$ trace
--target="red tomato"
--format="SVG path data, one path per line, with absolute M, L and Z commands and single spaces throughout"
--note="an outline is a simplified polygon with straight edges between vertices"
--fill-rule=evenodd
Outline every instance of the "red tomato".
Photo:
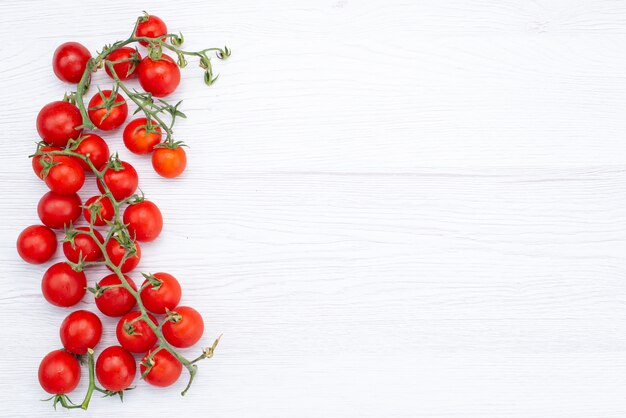
M 57 246 L 57 239 L 55 233 L 48 227 L 41 225 L 31 225 L 23 230 L 18 237 L 17 242 L 17 250 L 21 258 L 25 261 L 32 264 L 41 264 L 49 260 L 55 253 Z
M 45 156 L 43 155 L 34 155 L 31 162 L 33 170 L 37 176 L 37 177 L 41 179 L 41 172 L 44 168 L 43 161 L 50 162 L 54 161 L 54 155 Z M 43 146 L 38 149 L 43 152 L 56 151 L 60 151 L 61 149 L 60 147 L 48 146 Z
M 91 121 L 94 125 L 100 129 L 108 131 L 116 128 L 123 124 L 127 117 L 128 113 L 128 107 L 124 98 L 121 94 L 117 93 L 113 99 L 111 99 L 113 93 L 112 90 L 103 90 L 93 96 L 88 105 L 88 114 Z M 106 109 L 107 103 L 110 109 Z
M 64 350 L 56 350 L 47 354 L 41 361 L 38 372 L 38 377 L 41 387 L 47 392 L 53 394 L 65 394 L 75 389 L 80 380 L 80 364 L 76 358 Z
M 51 191 L 43 195 L 38 204 L 37 212 L 43 224 L 53 229 L 59 229 L 69 225 L 77 220 L 81 213 L 81 202 L 80 198 L 77 194 L 65 195 L 61 195 Z
M 167 34 L 167 29 L 166 25 L 163 20 L 156 16 L 152 15 L 148 15 L 138 24 L 135 32 L 135 36 L 140 37 L 156 38 Z M 147 46 L 149 42 L 143 41 L 139 41 L 140 45 Z M 165 41 L 166 37 L 160 38 Z
M 106 252 L 110 260 L 114 265 L 119 266 L 124 256 L 126 249 L 119 243 L 117 239 L 110 239 L 106 245 Z M 134 242 L 136 248 L 136 252 L 134 256 L 127 258 L 124 262 L 121 267 L 121 272 L 126 273 L 133 270 L 138 264 L 140 260 L 141 256 L 141 249 L 138 242 Z M 107 268 L 111 269 L 108 265 Z
M 60 335 L 61 341 L 64 347 L 68 352 L 79 355 L 86 354 L 88 348 L 93 349 L 97 345 L 101 338 L 102 332 L 102 323 L 98 316 L 91 312 L 84 310 L 78 310 L 69 314 L 62 323 L 60 329 Z
M 87 63 L 92 56 L 88 49 L 81 44 L 76 42 L 67 42 L 62 44 L 55 50 L 52 61 L 54 74 L 61 80 L 71 83 L 77 83 L 81 80 L 82 76 L 86 69 Z
M 76 264 L 82 256 L 83 261 L 99 261 L 103 256 L 102 251 L 96 242 L 91 236 L 84 233 L 77 233 L 73 239 L 73 242 L 67 241 L 63 243 L 63 251 L 67 259 Z M 98 231 L 94 230 L 94 234 L 102 245 L 104 241 L 102 236 Z M 89 227 L 83 227 L 74 228 L 79 231 L 89 231 Z
M 149 201 L 146 200 L 129 206 L 125 209 L 123 217 L 123 222 L 128 225 L 128 233 L 138 241 L 152 241 L 157 238 L 161 231 L 163 226 L 163 221 L 161 213 L 157 206 Z
M 136 305 L 136 299 L 129 291 L 122 287 L 108 288 L 99 296 L 94 299 L 98 308 L 103 314 L 113 317 L 121 316 L 129 312 Z M 120 278 L 115 274 L 110 274 L 99 281 L 97 285 L 101 287 L 105 286 L 121 284 Z M 136 290 L 136 286 L 132 279 L 125 275 L 124 277 L 132 288 Z
M 159 126 L 152 122 L 153 131 L 148 133 L 146 129 L 147 119 L 145 118 L 138 118 L 130 122 L 125 128 L 123 134 L 123 140 L 126 147 L 132 152 L 136 154 L 146 154 L 151 152 L 158 143 L 160 143 L 162 134 Z
M 108 161 L 110 156 L 109 147 L 103 138 L 95 134 L 90 133 L 82 135 L 82 139 L 74 151 L 82 155 L 87 156 L 97 170 L 101 170 Z M 91 174 L 92 171 L 87 162 L 80 158 L 76 158 L 82 168 Z
M 44 180 L 49 189 L 61 195 L 68 195 L 75 194 L 83 186 L 85 178 L 84 170 L 82 168 L 74 159 L 66 156 L 54 156 L 54 164 L 47 172 L 43 171 L 44 176 Z
M 155 386 L 162 387 L 170 386 L 177 381 L 181 374 L 182 370 L 182 364 L 169 352 L 164 349 L 160 349 L 152 358 L 152 366 L 149 372 L 145 375 L 144 380 L 148 383 Z M 142 376 L 147 368 L 148 357 L 156 348 L 149 351 L 142 359 L 140 363 L 140 372 Z
M 112 221 L 115 214 L 114 208 L 109 198 L 105 195 L 101 195 L 99 196 L 93 196 L 86 201 L 83 210 L 83 215 L 86 220 L 96 226 L 102 226 L 106 225 L 106 221 Z M 97 212 L 94 219 L 92 219 L 92 214 L 89 208 L 93 204 L 95 204 L 94 209 L 98 211 Z
M 149 57 L 144 57 L 138 67 L 138 76 L 141 87 L 146 91 L 151 93 L 154 97 L 164 97 L 175 91 L 180 82 L 181 76 L 179 67 L 173 59 L 165 54 L 163 54 L 159 60 L 153 60 Z
M 142 353 L 147 351 L 155 345 L 157 341 L 157 336 L 144 319 L 133 321 L 142 314 L 138 311 L 134 311 L 128 313 L 121 318 L 116 327 L 116 335 L 118 340 L 122 347 L 131 352 L 136 353 Z M 155 326 L 159 323 L 151 314 L 147 315 Z
M 121 167 L 117 171 L 115 167 L 109 167 L 104 174 L 103 179 L 105 183 L 110 190 L 116 200 L 120 201 L 132 195 L 136 191 L 138 184 L 138 174 L 132 165 L 121 160 Z M 104 188 L 98 180 L 97 185 L 101 193 L 105 192 Z
M 172 312 L 173 318 L 166 321 L 162 328 L 163 335 L 168 342 L 174 346 L 182 348 L 194 345 L 202 336 L 204 329 L 204 325 L 202 317 L 196 310 L 190 307 L 183 306 L 179 306 Z
M 124 62 L 120 62 L 116 64 L 113 64 L 113 69 L 120 80 L 125 80 L 130 78 L 136 74 L 136 64 L 141 61 L 141 56 L 136 49 L 129 47 L 121 47 L 110 54 L 106 57 L 106 61 L 113 62 L 128 60 Z M 107 74 L 112 78 L 114 77 L 105 61 L 104 67 Z M 133 60 L 136 60 L 133 66 Z
M 146 286 L 140 293 L 141 299 L 146 309 L 157 314 L 164 314 L 167 309 L 172 310 L 177 306 L 180 301 L 182 292 L 181 287 L 177 279 L 173 276 L 167 273 L 160 272 L 153 275 L 160 283 L 153 285 Z M 150 280 L 145 280 L 141 287 L 146 285 Z
M 133 381 L 136 374 L 136 362 L 133 355 L 120 346 L 111 346 L 103 350 L 98 357 L 95 367 L 95 372 L 98 380 L 104 389 L 113 392 L 118 392 L 128 388 Z
M 185 170 L 187 161 L 185 152 L 182 146 L 175 147 L 177 148 L 161 147 L 155 149 L 152 155 L 152 165 L 156 172 L 163 177 L 168 178 L 174 178 L 180 175 Z
M 70 103 L 62 101 L 55 101 L 44 106 L 40 111 L 37 117 L 36 124 L 37 130 L 42 140 L 51 145 L 61 147 L 65 147 L 69 139 L 77 139 L 83 129 L 78 127 L 82 125 L 82 117 L 78 108 L 74 105 Z
M 72 269 L 71 266 L 64 262 L 60 262 L 50 266 L 43 276 L 41 286 L 44 298 L 50 303 L 56 306 L 65 307 L 69 307 L 78 303 L 82 298 L 86 292 L 87 282 L 84 272 L 78 272 Z

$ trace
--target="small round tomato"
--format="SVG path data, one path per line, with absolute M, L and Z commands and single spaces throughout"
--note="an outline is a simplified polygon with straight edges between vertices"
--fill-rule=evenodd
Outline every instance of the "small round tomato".
M 106 62 L 118 62 L 117 64 L 113 64 L 113 69 L 120 80 L 125 80 L 134 76 L 136 71 L 136 64 L 141 61 L 141 56 L 136 49 L 129 47 L 122 47 L 109 54 L 106 58 Z M 107 74 L 112 78 L 114 78 L 109 67 L 105 62 L 104 68 Z
M 88 49 L 81 44 L 76 42 L 67 42 L 62 44 L 55 50 L 52 61 L 54 74 L 61 80 L 71 83 L 78 83 L 81 79 L 89 60 L 92 56 Z
M 159 147 L 155 149 L 152 155 L 152 165 L 156 172 L 163 177 L 168 178 L 174 178 L 180 175 L 185 170 L 187 161 L 185 152 L 182 146 L 178 146 L 174 148 L 166 147 Z
M 37 117 L 36 124 L 38 133 L 44 142 L 59 147 L 65 147 L 70 139 L 77 139 L 83 129 L 78 127 L 82 125 L 82 117 L 78 108 L 74 105 L 68 102 L 60 101 L 55 101 L 44 106 L 40 111 Z
M 80 198 L 77 194 L 65 195 L 61 195 L 51 191 L 43 195 L 38 204 L 38 215 L 43 224 L 53 229 L 61 229 L 76 221 L 79 217 L 81 213 L 81 202 Z
M 157 314 L 164 314 L 167 309 L 172 310 L 177 306 L 180 301 L 182 293 L 181 287 L 177 279 L 168 273 L 159 272 L 152 275 L 154 284 L 145 285 L 152 280 L 145 280 L 141 287 L 146 286 L 140 293 L 141 299 L 146 309 Z
M 138 67 L 138 76 L 141 87 L 146 91 L 151 93 L 154 97 L 164 97 L 175 91 L 180 82 L 181 76 L 179 67 L 173 59 L 166 54 L 162 54 L 161 59 L 154 60 L 149 57 L 144 57 Z
M 118 93 L 113 97 L 113 90 L 103 90 L 93 96 L 88 105 L 88 115 L 92 123 L 98 128 L 106 131 L 114 129 L 122 125 L 126 119 L 128 114 L 128 106 L 123 96 Z
M 106 221 L 112 221 L 115 214 L 114 208 L 109 198 L 105 195 L 100 195 L 98 196 L 93 196 L 86 201 L 83 210 L 83 215 L 86 220 L 96 226 L 102 226 L 106 225 Z M 96 209 L 97 211 L 93 220 L 91 211 L 89 208 L 92 204 L 95 211 Z
M 47 354 L 41 361 L 38 372 L 38 377 L 41 387 L 47 392 L 53 394 L 65 394 L 75 389 L 80 380 L 80 365 L 78 360 L 65 350 L 56 350 Z
M 117 239 L 110 239 L 106 245 L 106 252 L 111 262 L 115 265 L 119 267 L 122 260 L 126 252 L 126 250 Z M 141 249 L 138 242 L 134 242 L 136 250 L 135 255 L 126 259 L 120 268 L 122 273 L 126 273 L 133 270 L 139 263 L 141 256 Z M 110 269 L 112 269 L 108 266 L 106 267 Z
M 33 170 L 37 177 L 41 179 L 41 171 L 43 170 L 44 166 L 43 162 L 53 163 L 55 155 L 34 155 L 31 162 Z M 60 147 L 50 146 L 43 146 L 39 148 L 39 151 L 44 152 L 56 151 L 60 151 L 61 149 Z
M 135 32 L 135 36 L 139 37 L 156 38 L 163 36 L 167 34 L 167 27 L 163 20 L 156 16 L 152 15 L 143 16 L 138 24 Z M 143 41 L 139 41 L 140 45 L 147 46 L 149 42 Z M 162 38 L 162 40 L 165 41 L 165 37 Z
M 81 256 L 84 261 L 92 262 L 100 260 L 103 256 L 102 251 L 97 243 L 90 235 L 80 232 L 78 232 L 72 239 L 63 243 L 63 251 L 68 260 L 74 263 L 78 263 Z M 93 233 L 101 244 L 103 244 L 104 240 L 102 236 L 98 231 L 94 230 Z M 78 231 L 82 231 L 89 232 L 89 227 L 83 227 L 74 228 Z
M 132 195 L 136 190 L 138 186 L 138 175 L 134 167 L 127 162 L 121 161 L 118 165 L 114 164 L 105 171 L 103 178 L 105 183 L 111 192 L 116 201 L 120 201 Z M 100 192 L 104 194 L 105 190 L 100 181 L 97 181 L 97 185 Z
M 98 316 L 89 311 L 83 310 L 78 310 L 69 314 L 62 323 L 60 329 L 60 338 L 63 345 L 66 350 L 71 353 L 81 355 L 87 353 L 88 348 L 94 349 L 102 337 L 102 323 Z
M 204 325 L 202 317 L 196 310 L 190 307 L 183 306 L 179 306 L 172 311 L 162 328 L 163 335 L 168 342 L 174 346 L 182 348 L 194 345 L 202 336 L 204 329 Z
M 136 374 L 136 362 L 132 354 L 120 346 L 111 346 L 103 350 L 98 357 L 95 367 L 95 372 L 98 380 L 104 389 L 113 392 L 118 392 L 126 389 L 130 386 L 134 379 Z
M 52 167 L 47 170 L 42 171 L 46 185 L 52 191 L 62 195 L 69 195 L 74 194 L 80 190 L 84 183 L 85 177 L 84 171 L 80 165 L 72 158 L 65 156 L 55 156 Z
M 110 156 L 109 147 L 103 138 L 95 134 L 90 133 L 82 135 L 82 139 L 74 151 L 82 155 L 87 156 L 97 170 L 101 170 L 108 161 Z M 91 173 L 92 171 L 88 163 L 84 160 L 80 158 L 76 158 L 76 159 L 84 170 Z
M 98 296 L 94 299 L 99 310 L 104 314 L 108 316 L 115 317 L 121 316 L 129 312 L 136 305 L 136 299 L 126 288 L 120 287 L 113 287 L 105 290 Z M 98 287 L 101 287 L 121 284 L 120 278 L 115 274 L 111 274 L 98 281 Z M 136 290 L 136 285 L 130 277 L 124 275 L 126 280 L 132 288 Z
M 152 366 L 144 378 L 146 382 L 154 386 L 163 387 L 169 386 L 176 382 L 182 373 L 182 363 L 172 355 L 169 351 L 162 349 L 156 352 L 150 361 L 148 357 L 156 348 L 149 351 L 142 359 L 140 363 L 140 372 L 142 376 L 147 369 L 149 360 Z
M 128 231 L 131 237 L 139 241 L 152 241 L 157 238 L 161 232 L 163 225 L 163 221 L 161 213 L 158 207 L 150 201 L 145 200 L 129 206 L 125 209 L 123 216 L 123 222 L 128 225 Z
M 31 225 L 23 230 L 18 237 L 17 242 L 17 250 L 21 258 L 25 261 L 32 264 L 42 264 L 49 260 L 55 253 L 57 246 L 57 239 L 55 233 L 48 227 L 41 225 Z
M 123 140 L 126 147 L 132 152 L 136 154 L 145 154 L 150 153 L 161 140 L 161 128 L 153 122 L 151 123 L 152 129 L 149 133 L 147 130 L 147 118 L 138 118 L 130 122 L 125 128 L 123 134 Z
M 138 311 L 134 311 L 128 313 L 121 318 L 116 327 L 116 335 L 118 340 L 122 347 L 131 352 L 136 353 L 142 353 L 147 351 L 155 345 L 157 341 L 157 336 L 144 319 L 135 320 L 142 314 Z M 150 314 L 148 314 L 150 321 L 156 326 L 159 322 Z
M 42 292 L 45 299 L 50 303 L 56 306 L 65 307 L 69 307 L 78 303 L 86 293 L 87 282 L 84 272 L 78 272 L 72 269 L 70 265 L 64 262 L 60 262 L 49 267 L 43 276 L 41 286 Z

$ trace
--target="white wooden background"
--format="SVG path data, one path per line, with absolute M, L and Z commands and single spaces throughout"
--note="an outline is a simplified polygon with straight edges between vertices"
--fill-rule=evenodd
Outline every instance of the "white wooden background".
M 165 1 L 0 1 L 0 110 L 3 151 L 0 178 L 0 416 L 13 417 L 81 416 L 86 417 L 480 417 L 625 417 L 626 406 L 626 2 L 614 0 L 369 0 Z M 145 159 L 132 156 L 121 146 L 120 131 L 106 136 L 111 146 L 139 168 L 141 189 L 163 209 L 166 225 L 160 240 L 143 248 L 142 271 L 169 271 L 184 282 L 184 303 L 198 307 L 206 319 L 205 345 L 221 332 L 225 335 L 215 358 L 202 364 L 197 381 L 185 399 L 177 395 L 185 382 L 164 391 L 140 383 L 125 401 L 94 398 L 89 412 L 52 411 L 35 379 L 40 357 L 60 345 L 57 328 L 68 311 L 49 306 L 38 289 L 45 266 L 29 266 L 17 258 L 14 241 L 22 227 L 38 222 L 35 205 L 46 189 L 32 174 L 29 159 L 37 137 L 34 125 L 37 110 L 69 88 L 54 77 L 50 64 L 53 49 L 63 41 L 78 40 L 93 50 L 125 36 L 143 8 L 165 19 L 172 31 L 183 31 L 189 48 L 229 45 L 234 53 L 228 62 L 214 64 L 222 76 L 212 89 L 203 87 L 201 71 L 190 65 L 174 98 L 183 98 L 188 119 L 178 124 L 177 135 L 191 146 L 188 172 L 175 182 L 159 179 Z M 101 349 L 114 341 L 114 320 L 105 319 L 106 333 Z M 92 283 L 105 273 L 96 270 L 88 275 Z M 90 183 L 82 197 L 89 197 L 96 188 Z M 92 300 L 80 306 L 94 310 Z

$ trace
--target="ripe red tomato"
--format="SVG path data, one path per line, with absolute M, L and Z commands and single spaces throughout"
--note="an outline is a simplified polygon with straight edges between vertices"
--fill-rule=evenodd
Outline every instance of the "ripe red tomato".
M 147 310 L 157 314 L 164 314 L 167 309 L 172 310 L 177 306 L 180 301 L 182 292 L 181 287 L 177 279 L 173 276 L 167 273 L 160 272 L 152 275 L 161 282 L 157 285 L 150 285 L 145 287 L 140 294 L 142 302 Z M 149 282 L 149 280 L 145 280 L 142 286 Z
M 76 221 L 79 217 L 81 213 L 81 202 L 80 198 L 77 194 L 65 195 L 61 195 L 51 191 L 43 195 L 38 204 L 38 215 L 43 224 L 53 229 L 58 229 L 63 228 Z
M 88 49 L 81 44 L 76 42 L 66 42 L 57 47 L 54 53 L 52 62 L 55 75 L 61 80 L 71 83 L 78 83 L 86 69 L 87 63 L 92 56 Z
M 118 340 L 122 347 L 131 352 L 136 353 L 143 353 L 147 351 L 155 345 L 157 341 L 157 336 L 144 319 L 133 321 L 142 314 L 138 311 L 134 311 L 128 313 L 121 318 L 116 327 L 116 335 Z M 157 320 L 150 313 L 148 316 L 154 325 L 158 324 Z
M 44 106 L 40 111 L 37 117 L 36 124 L 37 130 L 42 140 L 51 145 L 61 147 L 65 147 L 69 139 L 77 139 L 83 129 L 78 127 L 82 125 L 82 117 L 78 108 L 74 105 L 70 103 L 62 101 L 55 101 Z
M 65 394 L 75 389 L 80 380 L 80 365 L 77 359 L 69 353 L 63 350 L 56 350 L 47 354 L 41 361 L 38 372 L 38 377 L 41 387 L 47 392 L 53 394 Z
M 177 381 L 181 374 L 182 370 L 182 364 L 171 353 L 164 349 L 160 349 L 152 358 L 152 366 L 149 372 L 145 375 L 144 380 L 148 383 L 155 386 L 162 387 L 170 386 Z M 148 357 L 156 348 L 149 351 L 142 359 L 140 363 L 140 372 L 142 376 L 147 368 Z
M 74 194 L 80 190 L 84 183 L 85 177 L 84 171 L 80 165 L 72 158 L 65 156 L 54 156 L 54 164 L 47 172 L 43 172 L 44 176 L 44 180 L 49 189 L 61 195 L 69 195 Z
M 85 203 L 83 211 L 84 218 L 88 221 L 92 222 L 96 226 L 102 226 L 106 225 L 106 221 L 112 221 L 115 214 L 113 206 L 109 198 L 105 195 L 91 196 Z M 92 214 L 88 207 L 93 204 L 96 204 L 99 208 L 97 214 L 96 212 L 93 220 L 92 218 Z
M 108 288 L 99 296 L 94 299 L 98 308 L 102 313 L 108 316 L 115 317 L 121 316 L 129 312 L 136 305 L 136 300 L 132 294 L 129 291 L 122 287 Z M 110 274 L 99 281 L 98 284 L 101 287 L 105 286 L 121 284 L 120 278 L 115 274 Z M 125 275 L 125 277 L 131 287 L 136 290 L 136 286 L 132 279 Z
M 54 161 L 54 155 L 47 156 L 41 155 L 34 155 L 31 162 L 33 170 L 37 176 L 37 177 L 41 179 L 41 172 L 44 168 L 43 161 L 50 162 Z M 38 149 L 43 152 L 56 151 L 60 151 L 61 149 L 60 147 L 50 146 L 43 146 Z
M 182 348 L 194 345 L 202 336 L 204 329 L 204 325 L 202 317 L 196 310 L 190 307 L 183 306 L 178 306 L 173 312 L 179 315 L 174 314 L 175 318 L 167 320 L 162 328 L 163 335 L 168 342 L 174 346 Z
M 18 237 L 17 242 L 17 250 L 21 258 L 25 261 L 32 264 L 41 264 L 49 260 L 55 253 L 57 246 L 57 239 L 55 233 L 48 227 L 41 225 L 31 225 L 23 230 Z
M 110 239 L 106 245 L 106 252 L 110 260 L 114 265 L 119 266 L 127 250 L 115 239 Z M 121 272 L 126 273 L 133 270 L 138 264 L 140 260 L 141 256 L 141 249 L 138 242 L 135 241 L 136 252 L 134 256 L 127 258 L 124 262 L 121 267 Z M 111 269 L 108 265 L 107 268 Z
M 86 354 L 88 348 L 94 349 L 102 337 L 102 323 L 98 316 L 89 311 L 83 310 L 78 310 L 69 314 L 62 323 L 60 329 L 60 338 L 64 347 L 68 352 L 79 355 Z
M 174 148 L 162 147 L 155 148 L 152 157 L 152 165 L 156 172 L 163 177 L 168 178 L 174 178 L 180 175 L 185 170 L 187 161 L 185 152 L 182 146 L 179 146 Z
M 98 379 L 103 388 L 112 392 L 117 392 L 128 388 L 134 380 L 136 373 L 136 362 L 133 355 L 120 346 L 111 346 L 103 350 L 98 357 L 95 367 L 95 372 Z
M 163 20 L 156 16 L 152 15 L 148 15 L 138 24 L 135 32 L 135 36 L 140 37 L 156 38 L 167 34 L 167 29 L 166 25 Z M 140 45 L 147 46 L 149 42 L 143 41 L 139 41 Z M 163 40 L 167 39 L 164 36 L 162 39 Z
M 42 292 L 45 299 L 50 303 L 56 306 L 65 307 L 69 307 L 78 303 L 82 298 L 86 292 L 87 282 L 84 272 L 78 272 L 72 269 L 71 266 L 64 262 L 60 262 L 49 267 L 43 276 L 41 286 Z
M 149 57 L 143 58 L 138 67 L 138 76 L 141 87 L 146 91 L 151 93 L 156 97 L 164 97 L 175 91 L 180 82 L 181 76 L 179 67 L 173 59 L 165 54 L 163 54 L 159 60 L 154 60 Z
M 88 105 L 88 115 L 92 123 L 98 128 L 106 131 L 114 129 L 123 124 L 127 117 L 128 113 L 128 106 L 123 96 L 119 92 L 111 99 L 113 94 L 112 90 L 103 90 L 93 96 Z M 110 109 L 105 108 L 108 102 Z
M 73 244 L 70 240 L 63 243 L 63 251 L 68 260 L 74 263 L 78 263 L 80 256 L 85 261 L 91 262 L 100 260 L 103 256 L 102 251 L 94 239 L 89 235 L 82 233 L 78 233 L 73 239 Z M 104 241 L 102 236 L 98 231 L 94 230 L 94 234 L 102 245 Z M 79 231 L 89 231 L 89 227 L 83 227 L 74 228 Z
M 121 167 L 116 170 L 116 167 L 109 167 L 104 174 L 103 179 L 105 183 L 112 193 L 115 200 L 120 201 L 132 195 L 136 191 L 138 184 L 138 175 L 134 167 L 127 162 L 121 161 Z M 104 188 L 98 180 L 97 185 L 101 193 L 105 192 Z
M 82 135 L 82 139 L 74 151 L 77 153 L 87 156 L 97 170 L 101 170 L 108 161 L 110 156 L 109 147 L 103 138 L 95 134 L 90 133 Z M 90 173 L 92 172 L 87 162 L 77 157 L 76 160 L 86 172 Z
M 151 152 L 158 143 L 160 143 L 162 134 L 159 126 L 152 122 L 153 132 L 147 132 L 146 128 L 147 122 L 147 118 L 138 118 L 130 122 L 125 128 L 123 134 L 123 140 L 126 147 L 132 152 L 136 154 L 146 154 Z
M 128 225 L 128 233 L 138 241 L 152 241 L 157 238 L 161 232 L 163 225 L 163 221 L 161 213 L 157 206 L 149 201 L 146 200 L 129 206 L 125 210 L 123 216 L 123 222 Z
M 106 61 L 111 62 L 115 62 L 124 60 L 128 61 L 113 64 L 113 69 L 120 80 L 125 80 L 134 76 L 136 72 L 136 64 L 141 61 L 141 56 L 136 49 L 129 47 L 121 47 L 110 54 L 106 57 Z M 114 77 L 105 61 L 104 67 L 107 74 L 112 78 Z M 137 60 L 134 64 L 133 66 L 133 60 Z

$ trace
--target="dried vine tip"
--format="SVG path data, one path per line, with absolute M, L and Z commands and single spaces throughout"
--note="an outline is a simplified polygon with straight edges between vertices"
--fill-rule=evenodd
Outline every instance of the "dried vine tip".
M 216 348 L 223 334 L 220 334 L 214 342 L 212 346 L 204 348 L 203 353 L 205 358 L 212 358 L 214 354 Z

